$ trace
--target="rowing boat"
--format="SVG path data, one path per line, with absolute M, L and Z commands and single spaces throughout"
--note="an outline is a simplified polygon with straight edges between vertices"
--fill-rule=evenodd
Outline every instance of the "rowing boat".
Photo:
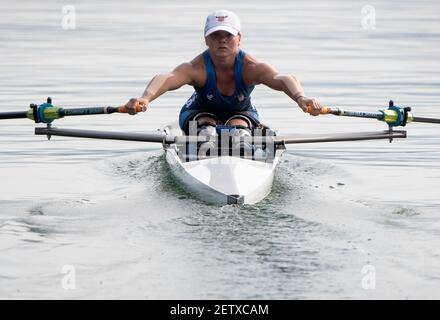
M 253 156 L 247 157 L 239 154 L 235 155 L 231 155 L 230 145 L 222 156 L 222 150 L 219 150 L 220 156 L 195 157 L 195 159 L 189 159 L 188 154 L 188 148 L 185 148 L 185 144 L 172 143 L 174 144 L 164 144 L 164 148 L 166 155 L 166 160 L 174 176 L 193 194 L 207 202 L 220 205 L 231 204 L 253 204 L 258 202 L 265 198 L 271 191 L 275 170 L 283 153 L 286 149 L 283 143 L 276 145 L 275 152 L 265 152 L 267 149 L 261 150 L 265 156 L 258 159 Z M 170 136 L 177 136 L 184 137 L 183 133 L 175 123 L 164 128 L 164 132 Z
M 254 204 L 265 198 L 271 191 L 276 169 L 288 144 L 387 139 L 391 142 L 397 138 L 406 138 L 406 130 L 394 130 L 394 127 L 403 126 L 411 122 L 440 123 L 440 119 L 414 117 L 408 108 L 397 107 L 390 101 L 389 108 L 375 113 L 346 111 L 336 108 L 324 108 L 321 113 L 341 116 L 371 118 L 386 122 L 388 130 L 381 131 L 318 135 L 303 137 L 295 135 L 276 135 L 274 130 L 264 126 L 253 130 L 250 137 L 236 137 L 229 135 L 229 129 L 220 125 L 216 145 L 216 152 L 200 153 L 199 142 L 208 142 L 211 138 L 205 136 L 185 135 L 176 123 L 172 123 L 157 131 L 142 133 L 135 133 L 57 128 L 52 126 L 53 120 L 69 116 L 89 115 L 96 114 L 125 113 L 125 107 L 88 107 L 67 109 L 53 106 L 49 97 L 46 103 L 39 105 L 32 104 L 31 109 L 21 112 L 8 112 L 0 113 L 0 119 L 28 118 L 38 123 L 45 123 L 46 127 L 35 127 L 35 135 L 46 135 L 49 140 L 53 136 L 60 136 L 131 141 L 139 141 L 162 144 L 170 170 L 182 186 L 193 195 L 206 202 L 220 205 L 233 204 Z M 249 150 L 234 149 L 233 144 L 238 143 L 247 143 Z
M 385 131 L 363 133 L 320 135 L 299 138 L 294 136 L 253 136 L 250 140 L 254 147 L 259 145 L 259 141 L 265 146 L 263 156 L 255 157 L 256 151 L 249 156 L 233 153 L 229 145 L 225 152 L 220 148 L 218 155 L 206 156 L 197 154 L 191 155 L 187 146 L 188 142 L 205 142 L 207 137 L 193 136 L 185 136 L 175 123 L 154 132 L 142 133 L 133 133 L 71 129 L 63 129 L 50 126 L 46 127 L 39 127 L 34 130 L 36 135 L 57 136 L 150 142 L 161 143 L 166 155 L 166 160 L 175 178 L 193 195 L 206 202 L 219 205 L 234 204 L 253 204 L 262 200 L 270 193 L 277 165 L 286 149 L 286 144 L 309 143 L 364 140 L 406 138 L 406 131 L 395 131 L 391 132 Z M 249 143 L 245 138 L 240 139 Z
M 130 133 L 103 131 L 70 129 L 62 129 L 50 126 L 46 127 L 39 127 L 35 129 L 35 135 L 60 136 L 120 140 L 139 141 L 161 143 L 166 156 L 166 160 L 172 173 L 181 184 L 194 195 L 206 202 L 219 205 L 234 204 L 253 204 L 259 202 L 270 193 L 276 168 L 282 155 L 286 150 L 284 140 L 277 140 L 271 136 L 255 136 L 251 138 L 252 148 L 250 154 L 234 154 L 231 143 L 226 147 L 226 151 L 220 148 L 217 154 L 207 156 L 196 153 L 192 156 L 188 143 L 206 142 L 207 137 L 193 136 L 185 136 L 176 123 L 172 123 L 157 131 L 148 133 Z M 271 132 L 267 129 L 263 132 Z M 256 151 L 260 151 L 258 156 Z

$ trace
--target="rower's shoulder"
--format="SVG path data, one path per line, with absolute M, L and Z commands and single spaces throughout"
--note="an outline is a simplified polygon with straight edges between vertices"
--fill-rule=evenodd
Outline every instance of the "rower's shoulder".
M 261 74 L 268 71 L 274 69 L 270 65 L 257 59 L 250 54 L 246 53 L 243 62 L 243 78 L 247 86 L 248 85 L 255 85 L 260 83 L 260 78 Z
M 247 53 L 246 53 L 244 57 L 243 64 L 244 68 L 249 70 L 250 71 L 257 71 L 257 70 L 265 67 L 266 66 L 271 67 L 269 64 L 257 59 L 251 55 Z
M 178 65 L 175 69 L 175 70 L 189 72 L 193 71 L 197 71 L 202 67 L 204 67 L 203 62 L 201 59 L 201 54 L 190 61 L 184 62 Z
M 249 68 L 253 68 L 259 63 L 260 63 L 257 59 L 248 53 L 247 52 L 244 56 L 243 62 L 243 66 Z
M 198 87 L 202 87 L 204 84 L 206 80 L 205 64 L 204 63 L 203 53 L 198 55 L 189 62 L 187 62 L 188 67 L 190 71 L 192 80 L 192 84 L 191 85 Z
M 200 54 L 198 55 L 190 61 L 190 63 L 194 69 L 198 70 L 203 69 L 205 69 L 204 58 L 203 59 L 203 54 Z

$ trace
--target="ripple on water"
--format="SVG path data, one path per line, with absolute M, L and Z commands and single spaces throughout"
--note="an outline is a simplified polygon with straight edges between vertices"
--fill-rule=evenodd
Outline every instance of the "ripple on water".
M 303 165 L 301 159 L 290 157 L 281 164 L 271 195 L 256 205 L 229 205 L 220 207 L 206 204 L 190 197 L 190 201 L 181 201 L 181 215 L 153 225 L 147 224 L 144 229 L 149 231 L 151 235 L 162 238 L 168 245 L 173 244 L 180 249 L 177 259 L 191 259 L 191 263 L 196 265 L 210 274 L 210 281 L 217 283 L 217 292 L 205 291 L 206 296 L 222 296 L 231 291 L 233 285 L 239 285 L 243 288 L 239 293 L 239 297 L 255 298 L 259 297 L 258 292 L 264 291 L 266 297 L 286 297 L 305 292 L 313 287 L 313 275 L 328 270 L 337 270 L 340 266 L 333 261 L 323 260 L 319 243 L 313 240 L 313 234 L 325 235 L 334 232 L 321 224 L 296 215 L 294 203 L 307 201 L 308 183 L 306 178 L 311 174 L 318 176 L 327 170 L 321 167 L 317 169 L 311 164 Z M 168 174 L 167 166 L 163 168 L 164 158 L 161 163 L 154 160 L 148 170 L 155 168 L 167 171 L 154 177 L 159 181 L 158 186 L 170 193 L 176 192 L 176 185 Z M 233 284 L 227 279 L 235 279 Z M 297 210 L 302 210 L 300 205 Z

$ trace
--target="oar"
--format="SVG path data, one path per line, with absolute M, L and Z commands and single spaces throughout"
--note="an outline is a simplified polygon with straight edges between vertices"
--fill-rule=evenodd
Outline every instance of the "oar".
M 91 115 L 100 114 L 123 113 L 127 113 L 125 106 L 115 107 L 108 106 L 106 107 L 91 107 L 71 108 L 67 109 L 60 107 L 53 106 L 52 103 L 51 98 L 48 98 L 46 103 L 40 105 L 32 104 L 30 105 L 30 109 L 26 111 L 12 112 L 6 112 L 0 113 L 0 120 L 5 119 L 10 119 L 27 118 L 33 120 L 37 123 L 50 123 L 54 120 L 69 116 Z M 137 112 L 141 112 L 143 107 L 139 105 L 135 107 Z
M 339 116 L 357 117 L 364 118 L 371 118 L 386 122 L 390 127 L 399 126 L 404 126 L 408 123 L 414 122 L 429 123 L 433 123 L 440 124 L 440 119 L 433 118 L 419 117 L 414 117 L 411 112 L 411 108 L 407 107 L 403 108 L 398 106 L 394 106 L 392 99 L 389 103 L 389 108 L 384 110 L 379 110 L 379 112 L 373 112 L 351 111 L 344 110 L 339 108 L 335 108 L 325 107 L 320 111 L 320 114 L 331 114 Z M 312 112 L 312 108 L 308 106 L 307 112 L 310 113 Z
M 334 142 L 354 141 L 367 140 L 372 140 L 387 139 L 391 141 L 397 138 L 407 138 L 406 130 L 394 130 L 390 131 L 386 130 L 388 131 L 370 132 L 342 133 L 338 134 L 327 134 L 311 135 L 305 138 L 298 137 L 292 136 L 275 136 L 274 139 L 275 144 L 294 144 L 311 143 Z
M 160 132 L 154 131 L 155 132 L 137 133 L 122 132 L 104 131 L 91 130 L 71 129 L 64 129 L 52 127 L 39 127 L 35 129 L 35 135 L 46 135 L 50 139 L 51 136 L 64 136 L 68 137 L 89 138 L 98 139 L 121 140 L 128 141 L 151 142 L 166 144 L 174 143 L 176 140 L 175 136 L 166 135 L 164 132 Z
M 51 136 L 59 136 L 83 138 L 101 139 L 116 140 L 131 141 L 146 142 L 161 143 L 165 145 L 176 143 L 180 144 L 189 143 L 193 143 L 210 141 L 210 137 L 206 136 L 179 136 L 169 135 L 162 131 L 156 131 L 140 133 L 121 132 L 96 130 L 67 129 L 52 127 L 49 123 L 48 127 L 39 127 L 35 128 L 35 135 L 45 135 L 50 139 Z M 273 142 L 273 139 L 269 140 Z

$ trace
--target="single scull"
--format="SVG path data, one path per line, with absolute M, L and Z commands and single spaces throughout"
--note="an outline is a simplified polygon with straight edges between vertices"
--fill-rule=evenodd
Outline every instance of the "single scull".
M 409 108 L 402 108 L 395 106 L 390 102 L 389 108 L 376 113 L 344 111 L 340 109 L 328 108 L 323 109 L 321 114 L 329 114 L 377 119 L 386 122 L 389 130 L 375 132 L 334 134 L 308 136 L 304 138 L 293 135 L 282 136 L 278 135 L 271 129 L 263 126 L 252 131 L 252 136 L 244 137 L 236 137 L 229 135 L 230 127 L 218 127 L 218 136 L 215 149 L 202 153 L 198 147 L 201 142 L 206 142 L 212 139 L 205 136 L 184 135 L 176 123 L 168 125 L 161 129 L 153 132 L 135 133 L 57 128 L 52 126 L 53 121 L 62 117 L 94 114 L 125 113 L 124 107 L 100 107 L 67 109 L 53 106 L 49 97 L 47 103 L 38 106 L 33 104 L 29 111 L 0 113 L 0 119 L 30 118 L 37 123 L 46 123 L 45 127 L 35 127 L 35 135 L 58 136 L 150 142 L 162 144 L 171 171 L 180 183 L 190 192 L 206 202 L 223 205 L 228 204 L 251 204 L 259 202 L 270 193 L 276 168 L 288 144 L 367 140 L 386 139 L 390 141 L 397 138 L 406 138 L 406 131 L 392 129 L 398 126 L 404 126 L 410 122 L 419 122 L 440 123 L 440 119 L 414 117 L 411 113 Z M 245 143 L 250 148 L 246 150 L 234 148 L 234 143 Z

